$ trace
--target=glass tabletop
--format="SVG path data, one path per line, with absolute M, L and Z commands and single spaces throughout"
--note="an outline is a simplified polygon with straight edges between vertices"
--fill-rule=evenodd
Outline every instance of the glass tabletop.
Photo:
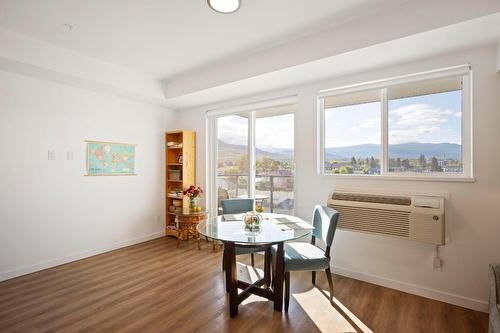
M 260 214 L 263 218 L 258 231 L 245 230 L 245 225 L 242 219 L 243 214 L 224 215 L 210 218 L 199 223 L 196 230 L 203 235 L 216 240 L 248 244 L 266 244 L 287 241 L 303 237 L 309 234 L 314 229 L 311 224 L 297 217 L 281 214 L 264 213 Z

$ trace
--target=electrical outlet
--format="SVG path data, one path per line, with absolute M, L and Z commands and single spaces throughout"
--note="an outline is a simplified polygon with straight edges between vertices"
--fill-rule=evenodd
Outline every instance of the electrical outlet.
M 433 261 L 433 265 L 434 271 L 437 271 L 442 272 L 442 267 L 443 263 L 440 257 L 435 257 Z

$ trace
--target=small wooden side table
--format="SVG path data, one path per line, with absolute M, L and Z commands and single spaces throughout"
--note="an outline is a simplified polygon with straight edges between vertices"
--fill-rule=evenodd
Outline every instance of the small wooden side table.
M 177 236 L 177 248 L 179 248 L 181 240 L 189 240 L 192 236 L 192 238 L 197 240 L 198 246 L 198 250 L 201 250 L 200 237 L 196 227 L 200 222 L 208 219 L 208 212 L 205 211 L 201 212 L 195 212 L 184 211 L 175 214 L 177 218 L 178 223 Z

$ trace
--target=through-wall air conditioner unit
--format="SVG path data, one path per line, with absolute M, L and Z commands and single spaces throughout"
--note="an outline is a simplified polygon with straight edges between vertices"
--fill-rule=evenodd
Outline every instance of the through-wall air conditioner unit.
M 339 212 L 339 221 L 338 228 L 395 237 L 439 245 L 445 245 L 444 198 L 429 196 L 400 196 L 333 191 L 329 196 L 327 204 Z

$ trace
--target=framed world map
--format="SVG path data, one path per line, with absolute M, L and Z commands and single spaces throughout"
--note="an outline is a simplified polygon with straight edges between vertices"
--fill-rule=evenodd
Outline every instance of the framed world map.
M 131 144 L 109 142 L 91 141 L 86 141 L 87 145 L 87 176 L 101 176 L 124 175 L 135 175 L 135 145 Z

